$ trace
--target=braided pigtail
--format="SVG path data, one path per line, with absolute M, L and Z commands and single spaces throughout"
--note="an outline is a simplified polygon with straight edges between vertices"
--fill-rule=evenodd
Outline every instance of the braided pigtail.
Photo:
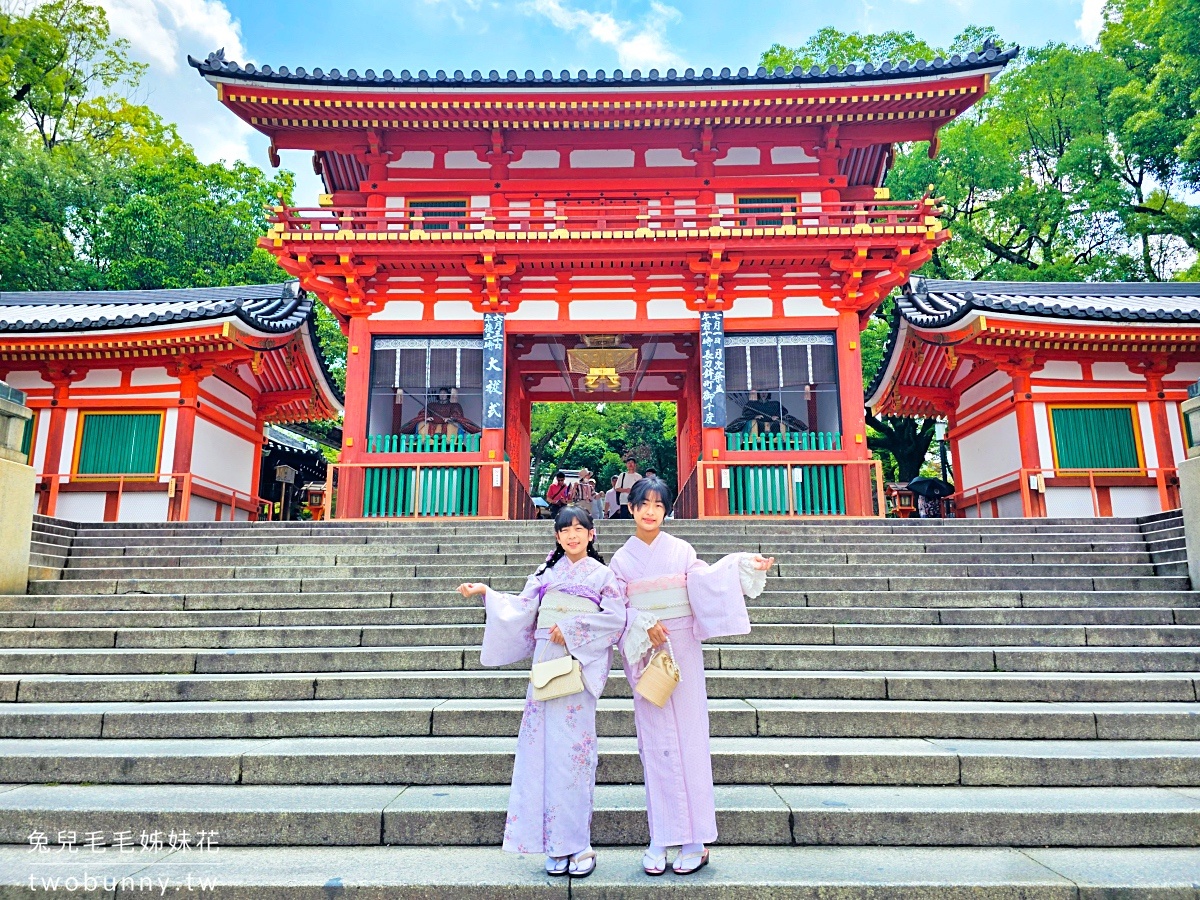
M 560 545 L 556 545 L 555 549 L 548 555 L 544 563 L 536 570 L 535 575 L 539 576 L 555 565 L 565 554 L 565 549 Z

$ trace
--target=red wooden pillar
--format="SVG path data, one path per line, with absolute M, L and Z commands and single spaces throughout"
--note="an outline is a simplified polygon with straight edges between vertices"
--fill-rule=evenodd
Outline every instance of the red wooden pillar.
M 999 368 L 1011 376 L 1020 452 L 1021 479 L 1027 486 L 1020 492 L 1027 499 L 1023 506 L 1023 514 L 1027 517 L 1044 517 L 1046 513 L 1045 496 L 1029 487 L 1029 477 L 1041 472 L 1041 462 L 1036 430 L 1036 419 L 1032 399 L 1031 376 L 1035 368 L 1031 359 Z
M 48 376 L 53 388 L 43 470 L 45 476 L 55 476 L 60 474 L 67 411 L 66 404 L 69 399 L 69 388 L 72 380 L 82 375 L 70 372 L 52 373 Z M 48 516 L 55 516 L 59 489 L 59 478 L 46 478 L 47 489 L 43 497 L 41 513 Z
M 870 467 L 864 463 L 870 458 L 866 437 L 865 409 L 862 384 L 861 336 L 858 311 L 844 308 L 838 310 L 836 337 L 842 438 L 845 456 L 854 463 L 845 467 L 846 513 L 852 516 L 870 516 L 873 510 Z
M 1175 465 L 1175 459 L 1170 432 L 1167 407 L 1163 385 L 1163 376 L 1173 369 L 1174 365 L 1160 364 L 1146 372 L 1148 388 L 1151 394 L 1149 405 L 1156 448 L 1156 462 L 1158 469 L 1156 480 L 1162 510 L 1174 509 L 1178 504 L 1176 491 L 1168 485 L 1168 476 L 1173 476 Z
M 370 394 L 371 340 L 366 313 L 352 315 L 349 320 L 343 441 L 340 463 L 356 464 L 367 461 L 366 445 L 368 405 Z M 363 513 L 363 469 L 352 465 L 339 470 L 336 518 L 361 518 Z

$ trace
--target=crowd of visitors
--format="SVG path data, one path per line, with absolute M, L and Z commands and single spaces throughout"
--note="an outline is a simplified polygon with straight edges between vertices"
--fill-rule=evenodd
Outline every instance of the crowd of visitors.
M 555 518 L 562 509 L 569 505 L 584 509 L 595 519 L 632 519 L 628 506 L 630 493 L 635 485 L 644 478 L 658 476 L 655 469 L 648 467 L 645 474 L 638 472 L 636 459 L 628 456 L 624 461 L 625 471 L 611 477 L 611 487 L 602 494 L 592 473 L 588 468 L 580 468 L 575 483 L 567 484 L 567 473 L 561 470 L 556 472 L 550 485 L 544 494 L 550 518 Z

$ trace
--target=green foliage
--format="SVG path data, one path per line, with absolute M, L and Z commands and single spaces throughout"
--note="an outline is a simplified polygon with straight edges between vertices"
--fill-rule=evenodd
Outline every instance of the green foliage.
M 677 480 L 676 445 L 676 409 L 672 402 L 622 402 L 618 403 L 534 403 L 531 414 L 531 494 L 540 495 L 557 469 L 587 467 L 592 471 L 600 488 L 607 491 L 613 476 L 624 470 L 623 457 L 631 454 L 639 461 L 639 471 L 651 466 L 672 486 Z
M 340 390 L 345 391 L 346 367 L 346 360 L 348 344 L 347 335 L 343 332 L 337 318 L 322 304 L 317 307 L 316 333 L 323 354 L 328 364 L 332 375 Z

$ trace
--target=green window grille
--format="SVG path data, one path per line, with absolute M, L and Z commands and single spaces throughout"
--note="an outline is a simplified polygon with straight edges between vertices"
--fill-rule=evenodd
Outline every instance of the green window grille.
M 36 415 L 25 421 L 20 451 L 28 463 L 30 460 L 33 436 L 36 428 Z
M 370 435 L 368 439 L 367 453 L 413 453 L 436 452 L 479 452 L 481 444 L 481 435 L 460 433 L 455 435 L 390 434 Z
M 782 214 L 786 209 L 794 210 L 798 199 L 795 195 L 782 196 L 738 197 L 738 213 L 744 219 L 747 226 L 773 227 L 783 226 L 784 222 Z
M 1132 408 L 1128 407 L 1098 408 L 1093 407 L 1060 407 L 1051 409 L 1057 469 L 1104 469 L 1137 470 L 1141 469 Z
M 474 516 L 478 514 L 479 481 L 479 467 L 423 467 L 420 471 L 419 494 L 417 469 L 412 467 L 382 467 L 365 469 L 363 508 L 363 518 L 382 518 L 424 516 Z
M 726 434 L 727 449 L 733 451 L 797 451 L 820 450 L 842 450 L 840 432 L 798 432 L 755 434 L 737 432 Z
M 846 511 L 844 476 L 843 465 L 810 465 L 790 467 L 784 466 L 730 466 L 729 509 L 731 515 L 796 515 L 803 516 L 844 515 Z M 801 480 L 794 480 L 798 471 Z
M 152 474 L 157 472 L 162 415 L 156 413 L 141 414 L 84 414 L 77 470 L 78 474 Z
M 424 218 L 423 229 L 429 231 L 445 231 L 454 228 L 461 230 L 465 229 L 468 206 L 468 199 L 415 199 L 409 201 L 408 206 L 414 213 L 419 212 Z

